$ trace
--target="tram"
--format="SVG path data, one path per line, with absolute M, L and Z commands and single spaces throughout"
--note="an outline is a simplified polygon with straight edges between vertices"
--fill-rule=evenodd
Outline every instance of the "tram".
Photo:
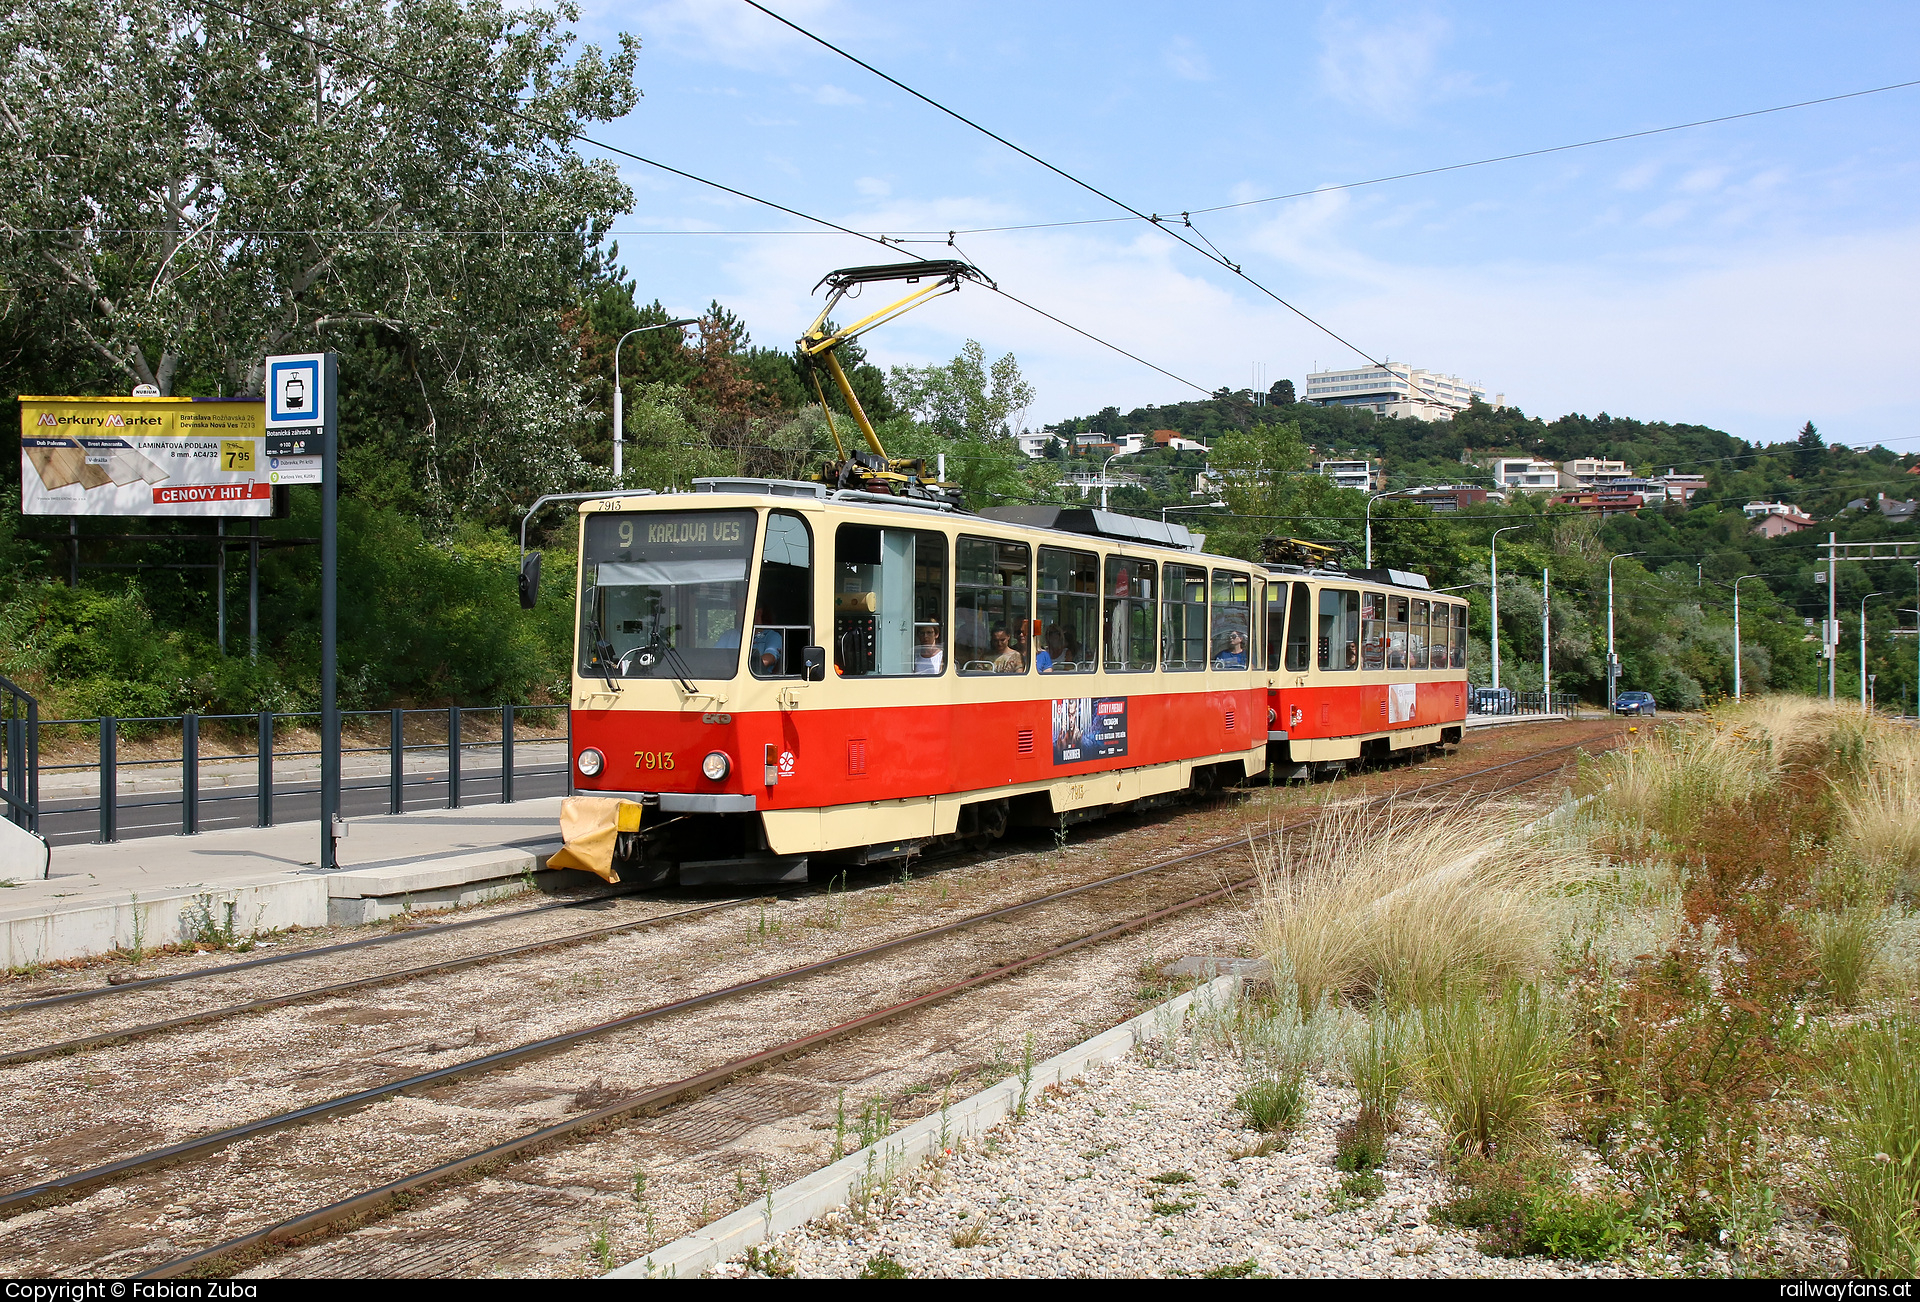
M 548 863 L 645 884 L 776 883 L 998 838 L 1012 825 L 1056 826 L 1242 781 L 1278 764 L 1290 777 L 1338 767 L 1368 754 L 1457 740 L 1464 715 L 1465 606 L 1426 592 L 1423 578 L 1386 571 L 1349 575 L 1311 555 L 1261 564 L 1206 553 L 1186 527 L 1080 507 L 1018 506 L 963 511 L 958 488 L 931 475 L 923 461 L 888 456 L 836 358 L 837 349 L 869 328 L 984 276 L 966 263 L 922 261 L 830 272 L 828 303 L 799 341 L 838 453 L 814 480 L 705 479 L 687 493 L 613 492 L 582 501 L 568 751 L 576 793 L 562 803 L 563 848 Z M 905 280 L 907 295 L 842 329 L 829 312 L 866 285 Z M 849 447 L 826 402 L 822 371 L 840 394 L 868 450 Z M 536 599 L 539 553 L 525 554 L 523 523 L 522 603 Z

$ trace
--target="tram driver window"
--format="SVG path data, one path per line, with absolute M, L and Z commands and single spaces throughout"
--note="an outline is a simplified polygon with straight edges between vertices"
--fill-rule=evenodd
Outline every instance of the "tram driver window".
M 1246 669 L 1252 663 L 1249 653 L 1249 614 L 1251 599 L 1251 580 L 1248 575 L 1229 571 L 1214 571 L 1212 588 L 1212 667 L 1216 669 Z
M 1208 576 L 1204 567 L 1170 564 L 1165 567 L 1163 594 L 1162 665 L 1168 671 L 1202 670 L 1206 664 Z
M 1321 670 L 1352 670 L 1359 666 L 1359 595 L 1356 591 L 1327 588 L 1320 591 L 1317 636 L 1317 664 Z
M 1027 544 L 964 537 L 958 540 L 956 551 L 953 643 L 956 664 L 961 674 L 1025 673 L 1031 661 L 1030 635 L 1031 551 Z
M 841 676 L 937 674 L 944 663 L 945 631 L 946 537 L 938 532 L 846 524 L 836 530 L 834 575 L 834 665 Z
M 794 677 L 802 674 L 801 648 L 812 643 L 811 606 L 811 535 L 803 518 L 790 512 L 773 511 L 768 516 L 754 608 L 748 664 L 751 673 L 757 677 Z
M 1308 669 L 1312 634 L 1311 589 L 1307 583 L 1297 582 L 1291 585 L 1292 597 L 1286 632 L 1285 666 L 1288 671 L 1304 672 Z
M 1104 666 L 1107 672 L 1148 672 L 1155 668 L 1156 621 L 1155 587 L 1157 566 L 1156 562 L 1108 555 L 1105 566 Z
M 1035 651 L 1034 664 L 1040 673 L 1092 672 L 1096 667 L 1100 597 L 1098 557 L 1092 553 L 1044 547 L 1040 551 L 1037 618 L 1041 628 L 1041 646 Z
M 1454 636 L 1451 646 L 1451 667 L 1458 669 L 1465 668 L 1466 656 L 1469 606 L 1461 605 L 1454 607 Z

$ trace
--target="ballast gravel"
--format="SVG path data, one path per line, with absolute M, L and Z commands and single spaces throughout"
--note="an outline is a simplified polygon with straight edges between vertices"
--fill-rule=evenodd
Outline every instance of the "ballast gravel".
M 1334 1163 L 1337 1129 L 1358 1107 L 1353 1089 L 1324 1079 L 1310 1083 L 1309 1111 L 1281 1151 L 1260 1154 L 1260 1135 L 1247 1129 L 1232 1104 L 1248 1080 L 1238 1058 L 1210 1053 L 1183 1036 L 1175 1058 L 1156 1062 L 1138 1052 L 1035 1099 L 1028 1113 L 933 1163 L 895 1176 L 892 1186 L 861 1208 L 834 1211 L 712 1271 L 719 1276 L 856 1277 L 883 1257 L 912 1277 L 1100 1277 L 1260 1275 L 1275 1277 L 1619 1277 L 1634 1273 L 1621 1264 L 1498 1258 L 1481 1252 L 1472 1234 L 1428 1223 L 1430 1210 L 1457 1193 L 1437 1161 L 1441 1132 L 1411 1098 L 1402 1103 L 1402 1129 L 1390 1139 L 1383 1194 L 1371 1199 L 1344 1196 Z

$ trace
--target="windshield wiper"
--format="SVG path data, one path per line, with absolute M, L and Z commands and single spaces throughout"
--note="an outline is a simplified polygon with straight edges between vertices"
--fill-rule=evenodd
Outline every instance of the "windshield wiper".
M 665 643 L 662 648 L 663 654 L 679 683 L 689 696 L 695 696 L 700 694 L 698 687 L 691 679 L 690 668 L 676 648 L 670 643 Z
M 601 639 L 599 625 L 595 622 L 589 621 L 587 626 L 591 638 L 594 658 L 601 670 L 609 692 L 617 693 L 622 690 L 614 681 L 610 667 L 613 659 L 613 649 L 610 643 Z

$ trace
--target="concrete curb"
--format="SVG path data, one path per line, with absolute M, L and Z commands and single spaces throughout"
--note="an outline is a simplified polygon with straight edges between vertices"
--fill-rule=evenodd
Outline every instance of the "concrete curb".
M 1196 1002 L 1218 1006 L 1238 994 L 1241 977 L 1221 976 L 1035 1066 L 1025 1086 L 1017 1076 L 909 1125 L 877 1142 L 767 1195 L 759 1204 L 747 1207 L 604 1275 L 603 1279 L 688 1278 L 784 1232 L 857 1199 L 926 1158 L 950 1149 L 957 1140 L 978 1136 L 1013 1115 L 1048 1086 L 1065 1083 L 1089 1067 L 1121 1059 L 1142 1042 L 1159 1038 L 1178 1027 Z

